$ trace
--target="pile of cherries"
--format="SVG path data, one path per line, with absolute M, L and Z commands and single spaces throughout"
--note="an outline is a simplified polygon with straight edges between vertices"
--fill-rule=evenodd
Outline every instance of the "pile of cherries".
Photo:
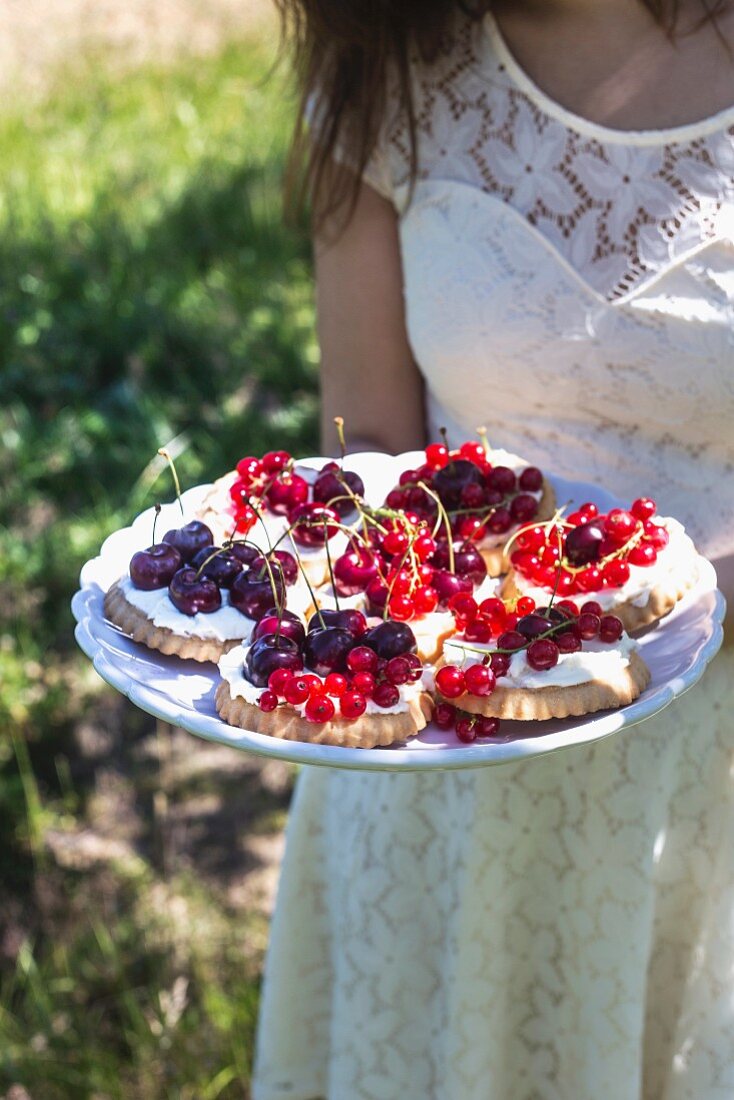
M 510 561 L 517 572 L 538 586 L 555 590 L 562 596 L 598 591 L 604 588 L 620 588 L 629 580 L 631 566 L 651 567 L 657 561 L 658 553 L 668 545 L 669 535 L 665 527 L 652 521 L 656 511 L 656 502 L 649 498 L 641 497 L 634 501 L 629 510 L 616 508 L 603 515 L 593 503 L 586 503 L 562 521 L 522 528 L 514 537 Z
M 213 613 L 222 606 L 222 590 L 228 590 L 230 604 L 250 619 L 259 619 L 274 602 L 284 601 L 286 588 L 297 581 L 298 567 L 295 558 L 288 551 L 276 550 L 266 553 L 244 542 L 231 542 L 222 547 L 215 546 L 211 529 L 201 521 L 195 520 L 165 534 L 162 541 L 134 554 L 129 563 L 130 578 L 136 588 L 147 591 L 167 588 L 170 600 L 179 611 L 190 616 L 200 613 Z
M 444 443 L 433 443 L 425 448 L 425 463 L 417 468 L 404 471 L 399 478 L 399 485 L 388 494 L 386 501 L 389 507 L 408 509 L 427 519 L 434 519 L 438 512 L 437 496 L 448 515 L 455 534 L 462 539 L 480 540 L 489 535 L 502 535 L 518 524 L 530 522 L 537 514 L 538 502 L 532 494 L 542 491 L 543 474 L 537 467 L 526 467 L 518 476 L 510 467 L 490 465 L 484 443 L 469 440 L 456 450 L 450 450 Z
M 580 607 L 568 598 L 537 610 L 531 597 L 521 597 L 517 602 L 515 611 L 509 611 L 500 599 L 493 598 L 478 604 L 470 597 L 459 597 L 452 606 L 461 635 L 459 640 L 485 645 L 496 635 L 496 648 L 485 650 L 482 661 L 463 668 L 452 664 L 443 665 L 436 671 L 435 684 L 444 701 L 435 708 L 434 719 L 443 729 L 455 724 L 457 734 L 462 738 L 462 729 L 470 740 L 483 735 L 481 722 L 465 729 L 467 716 L 460 714 L 450 702 L 466 694 L 481 698 L 492 694 L 499 679 L 508 673 L 513 653 L 524 651 L 528 665 L 535 671 L 547 671 L 556 666 L 561 655 L 582 650 L 583 642 L 595 640 L 611 645 L 620 640 L 624 626 L 618 617 L 604 613 L 597 601 L 587 601 Z
M 408 625 L 387 620 L 369 629 L 364 614 L 356 610 L 323 610 L 313 615 L 306 628 L 296 615 L 287 611 L 282 614 L 272 607 L 253 630 L 252 643 L 246 654 L 244 672 L 247 679 L 257 687 L 265 688 L 257 703 L 263 712 L 274 711 L 279 704 L 304 705 L 304 716 L 309 721 L 321 723 L 337 718 L 352 720 L 364 715 L 369 699 L 379 708 L 392 708 L 400 701 L 400 686 L 419 681 L 424 668 L 416 653 L 416 640 Z
M 237 478 L 229 489 L 236 533 L 245 534 L 253 528 L 263 507 L 272 514 L 286 517 L 292 526 L 291 535 L 296 542 L 306 547 L 321 546 L 336 533 L 342 520 L 355 511 L 355 499 L 362 500 L 365 485 L 356 473 L 344 470 L 337 462 L 327 462 L 321 469 L 312 485 L 295 471 L 295 460 L 287 451 L 270 451 L 260 459 L 252 456 L 243 457 L 237 464 Z
M 426 523 L 414 513 L 407 512 L 400 516 L 380 517 L 380 523 L 371 523 L 366 512 L 367 536 L 356 531 L 350 538 L 345 552 L 333 561 L 334 586 L 338 596 L 350 597 L 364 592 L 368 612 L 381 616 L 387 612 L 395 621 L 406 622 L 447 607 L 451 599 L 459 593 L 469 593 L 487 577 L 486 565 L 476 546 L 467 541 L 453 542 L 450 551 L 448 537 L 434 537 Z

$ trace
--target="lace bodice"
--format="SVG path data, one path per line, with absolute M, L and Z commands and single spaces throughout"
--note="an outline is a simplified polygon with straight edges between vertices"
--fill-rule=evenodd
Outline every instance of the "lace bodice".
M 409 197 L 407 135 L 399 114 L 390 118 L 365 176 L 399 209 L 409 338 L 426 380 L 431 430 L 445 423 L 457 435 L 467 435 L 484 419 L 497 441 L 566 476 L 602 481 L 625 498 L 644 488 L 689 525 L 703 550 L 714 557 L 734 550 L 734 451 L 730 428 L 734 415 L 734 107 L 706 121 L 668 130 L 633 133 L 608 129 L 571 115 L 534 86 L 511 56 L 491 15 L 481 24 L 466 24 L 450 54 L 415 75 L 419 168 L 416 191 Z

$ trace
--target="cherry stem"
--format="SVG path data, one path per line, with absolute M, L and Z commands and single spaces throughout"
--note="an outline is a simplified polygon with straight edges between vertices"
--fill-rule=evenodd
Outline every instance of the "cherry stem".
M 334 421 L 337 431 L 341 454 L 341 462 L 343 467 L 346 450 L 346 446 L 344 432 L 344 419 L 340 416 L 334 417 Z
M 152 534 L 152 545 L 155 545 L 155 534 L 157 521 L 161 511 L 161 503 L 156 503 L 154 507 L 154 514 Z
M 451 451 L 450 450 L 448 439 L 447 427 L 443 426 L 439 428 L 439 433 L 447 450 Z
M 165 448 L 159 448 L 157 453 L 166 460 L 170 468 L 172 474 L 177 500 L 183 517 L 184 510 L 181 498 L 181 494 L 180 485 L 173 459 L 169 451 Z
M 445 526 L 447 534 L 449 562 L 449 569 L 452 574 L 455 570 L 455 562 L 453 542 L 453 534 L 451 526 L 450 518 L 439 496 L 432 489 L 427 486 L 425 482 L 420 482 L 419 486 L 436 502 L 438 510 L 438 524 L 434 527 L 433 536 L 434 538 L 442 522 Z
M 329 573 L 336 610 L 340 611 L 338 595 L 336 588 L 332 562 L 329 546 L 328 531 L 328 526 L 326 517 L 322 517 L 323 521 L 324 535 L 324 546 L 326 554 L 328 571 Z
M 302 559 L 298 550 L 294 542 L 292 542 L 292 546 L 293 552 L 314 605 L 317 615 L 322 627 L 326 628 L 326 624 L 312 586 L 306 574 Z
M 485 426 L 479 426 L 476 430 L 480 440 L 484 448 L 485 454 L 488 458 L 491 449 L 488 441 L 487 430 Z

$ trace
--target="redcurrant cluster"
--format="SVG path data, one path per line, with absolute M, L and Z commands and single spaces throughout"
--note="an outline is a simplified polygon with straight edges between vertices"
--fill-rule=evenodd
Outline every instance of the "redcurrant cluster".
M 465 743 L 471 743 L 479 737 L 491 737 L 499 734 L 500 722 L 498 718 L 465 712 L 450 703 L 443 702 L 436 705 L 433 714 L 433 720 L 439 728 L 446 730 L 453 729 L 459 740 Z
M 516 524 L 529 522 L 537 514 L 538 502 L 532 494 L 542 491 L 543 475 L 537 467 L 527 467 L 518 475 L 507 466 L 492 466 L 488 459 L 486 445 L 477 441 L 467 441 L 454 451 L 442 443 L 431 443 L 425 450 L 425 462 L 417 468 L 404 471 L 400 476 L 398 486 L 389 493 L 386 502 L 390 507 L 410 509 L 424 518 L 435 519 L 441 505 L 448 514 L 454 535 L 463 539 L 482 540 L 486 535 L 504 535 Z
M 324 677 L 309 672 L 278 668 L 268 676 L 267 687 L 258 700 L 259 708 L 266 712 L 274 711 L 280 702 L 294 706 L 304 705 L 304 714 L 307 720 L 318 723 L 330 721 L 335 718 L 354 720 L 364 715 L 369 699 L 380 709 L 388 709 L 397 705 L 400 699 L 400 686 L 417 682 L 422 677 L 423 667 L 417 655 L 409 651 L 389 658 L 379 657 L 374 650 L 364 645 L 357 645 L 347 653 L 345 672 L 329 672 Z
M 653 521 L 656 510 L 656 503 L 648 498 L 638 498 L 628 510 L 616 508 L 603 515 L 592 502 L 586 503 L 563 520 L 557 520 L 548 524 L 523 527 L 512 539 L 513 548 L 510 560 L 516 571 L 538 586 L 555 590 L 559 596 L 588 593 L 607 588 L 620 588 L 630 579 L 630 566 L 650 567 L 655 564 L 659 552 L 668 545 L 669 535 L 665 527 Z
M 271 451 L 259 458 L 247 455 L 237 463 L 237 478 L 229 489 L 236 532 L 245 535 L 257 522 L 258 512 L 264 509 L 273 514 L 287 517 L 292 526 L 291 534 L 296 541 L 305 546 L 320 546 L 335 534 L 342 519 L 351 513 L 364 494 L 364 484 L 356 473 L 344 470 L 337 462 L 329 462 L 324 465 L 312 485 L 295 471 L 293 457 L 286 451 Z

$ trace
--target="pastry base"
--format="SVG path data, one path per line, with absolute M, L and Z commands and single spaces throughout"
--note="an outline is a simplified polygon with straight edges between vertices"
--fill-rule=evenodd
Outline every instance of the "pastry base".
M 490 577 L 498 577 L 509 569 L 509 559 L 505 553 L 505 544 L 483 547 L 480 541 L 477 546 L 485 562 Z M 556 499 L 555 492 L 550 482 L 544 478 L 542 495 L 539 502 L 538 511 L 531 523 L 540 523 L 549 519 L 553 516 L 556 509 Z M 511 531 L 509 538 L 515 532 Z
M 537 689 L 527 689 L 502 686 L 501 678 L 493 693 L 485 698 L 466 695 L 447 701 L 468 712 L 510 720 L 533 721 L 580 716 L 598 711 L 624 706 L 636 699 L 647 686 L 650 679 L 650 672 L 637 652 L 630 654 L 630 662 L 613 681 L 605 682 L 597 681 L 571 686 L 553 686 Z
M 156 626 L 140 609 L 135 607 L 128 601 L 116 581 L 105 595 L 104 608 L 107 618 L 135 641 L 168 655 L 173 655 L 202 662 L 218 662 L 222 655 L 241 643 L 242 639 L 234 639 L 222 641 L 178 634 L 168 628 Z
M 426 726 L 432 712 L 431 700 L 427 694 L 422 694 L 409 704 L 408 710 L 399 714 L 366 715 L 356 720 L 335 720 L 324 723 L 313 723 L 298 715 L 292 708 L 280 707 L 271 712 L 263 712 L 257 705 L 249 703 L 239 697 L 232 697 L 228 682 L 222 681 L 216 689 L 215 700 L 218 713 L 229 724 L 250 731 L 269 735 L 280 739 L 353 748 L 383 747 L 413 736 Z
M 630 602 L 619 603 L 602 614 L 613 614 L 621 620 L 626 631 L 632 633 L 658 620 L 671 611 L 688 590 L 692 588 L 698 580 L 699 572 L 697 560 L 692 559 L 690 572 L 683 578 L 667 578 L 665 583 L 658 584 L 651 589 L 647 603 L 643 606 L 639 607 Z M 504 600 L 515 599 L 523 594 L 516 584 L 514 570 L 511 570 L 501 585 L 499 593 Z M 580 594 L 575 594 L 570 598 L 580 605 L 595 598 L 594 592 Z

